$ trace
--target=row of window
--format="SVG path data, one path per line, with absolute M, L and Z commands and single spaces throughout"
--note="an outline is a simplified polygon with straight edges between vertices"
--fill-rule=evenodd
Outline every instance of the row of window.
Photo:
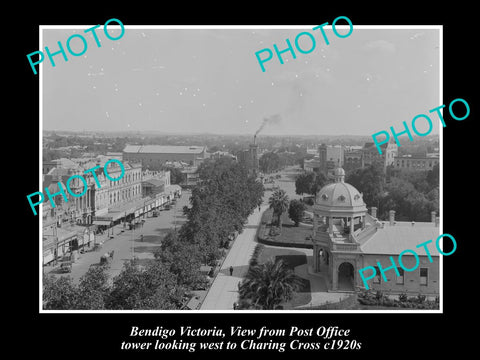
M 110 179 L 110 185 L 111 187 L 115 185 L 127 184 L 133 182 L 142 180 L 141 179 L 141 171 L 136 171 L 134 172 L 126 172 L 122 178 L 120 180 L 116 181 L 111 181 Z M 109 176 L 114 178 L 118 176 L 113 174 Z
M 115 203 L 119 201 L 129 200 L 133 197 L 135 197 L 141 193 L 141 186 L 142 185 L 138 184 L 126 189 L 122 189 L 124 190 L 114 192 L 110 192 L 109 199 L 109 203 L 110 205 Z
M 439 162 L 435 161 L 429 161 L 427 164 L 427 161 L 423 160 L 424 161 L 420 160 L 409 161 L 401 160 L 401 164 L 399 160 L 397 160 L 396 165 L 398 167 L 417 167 L 422 168 L 429 167 L 431 168 Z M 428 163 L 428 167 L 427 165 Z
M 420 285 L 427 286 L 428 286 L 428 268 L 420 268 Z M 399 272 L 400 276 L 396 275 L 396 284 L 399 285 L 404 285 L 404 270 L 401 268 L 397 268 L 398 272 Z M 381 284 L 382 278 L 382 276 L 379 268 L 375 267 L 377 276 L 374 277 L 373 282 L 375 284 Z

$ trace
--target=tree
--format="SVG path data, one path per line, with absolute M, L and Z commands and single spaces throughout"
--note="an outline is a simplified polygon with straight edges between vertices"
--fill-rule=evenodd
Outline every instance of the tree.
M 77 289 L 73 283 L 71 277 L 60 277 L 57 279 L 53 276 L 48 276 L 44 275 L 43 280 L 43 307 L 47 310 L 67 310 L 76 309 L 76 302 L 78 297 L 78 293 Z
M 78 286 L 78 295 L 76 307 L 77 309 L 96 310 L 105 309 L 105 300 L 109 293 L 108 276 L 103 266 L 99 266 L 97 267 L 92 267 L 80 278 L 80 282 Z
M 179 241 L 195 244 L 203 262 L 208 264 L 219 258 L 221 254 L 219 250 L 231 234 L 242 231 L 248 217 L 253 211 L 257 207 L 261 204 L 264 191 L 263 185 L 253 177 L 249 175 L 245 168 L 230 158 L 222 158 L 218 159 L 211 159 L 203 162 L 198 171 L 200 180 L 198 185 L 193 188 L 190 200 L 190 206 L 186 214 L 188 220 L 178 231 Z
M 321 188 L 327 184 L 328 180 L 327 176 L 322 172 L 309 172 L 305 174 L 300 174 L 297 178 L 295 182 L 296 190 L 296 194 L 301 195 L 305 194 L 315 195 Z
M 381 165 L 374 164 L 364 168 L 360 168 L 353 171 L 348 175 L 345 181 L 350 184 L 363 193 L 363 199 L 367 206 L 374 206 L 379 207 L 380 202 L 384 195 L 384 180 L 385 176 L 382 169 Z
M 270 173 L 279 169 L 280 169 L 281 165 L 280 159 L 279 155 L 273 152 L 267 152 L 262 155 L 259 160 L 259 167 L 262 172 L 266 173 Z
M 385 194 L 386 194 L 380 203 L 380 209 L 381 217 L 388 218 L 388 210 L 396 210 L 396 219 L 411 221 L 430 221 L 430 215 L 431 211 L 438 211 L 438 190 L 434 189 L 427 194 L 426 195 L 418 191 L 413 184 L 404 178 L 398 178 L 394 177 L 385 187 Z
M 303 202 L 294 199 L 290 201 L 288 212 L 290 218 L 295 224 L 295 226 L 299 226 L 299 222 L 302 220 L 304 212 L 306 208 L 305 204 Z
M 437 164 L 433 166 L 432 170 L 429 170 L 427 173 L 426 180 L 430 188 L 430 191 L 435 188 L 439 186 L 439 164 Z
M 168 267 L 160 261 L 154 261 L 149 263 L 146 268 L 141 267 L 136 265 L 134 260 L 126 262 L 120 274 L 114 278 L 112 289 L 106 300 L 106 308 L 111 309 L 177 309 L 181 307 L 181 299 L 185 292 L 183 288 L 179 286 L 174 275 L 168 271 Z
M 315 196 L 317 192 L 328 183 L 328 179 L 325 173 L 321 172 L 322 171 L 319 171 L 315 172 L 315 178 L 313 184 L 311 185 L 310 194 Z
M 288 208 L 289 200 L 287 195 L 286 194 L 285 190 L 281 189 L 277 190 L 275 190 L 269 199 L 269 206 L 272 210 L 273 208 L 273 214 L 277 216 L 277 220 L 276 224 L 281 228 L 281 216 Z
M 429 207 L 429 211 L 431 212 L 434 211 L 438 214 L 436 215 L 439 216 L 439 187 L 436 187 L 426 194 L 426 196 L 430 203 Z
M 298 176 L 295 181 L 295 190 L 297 195 L 302 195 L 302 197 L 304 193 L 310 194 L 311 192 L 312 185 L 314 184 L 315 178 L 315 174 L 314 172 L 310 172 L 308 173 L 302 174 L 298 175 Z
M 401 170 L 396 177 L 407 181 L 413 185 L 417 191 L 425 194 L 431 190 L 431 188 L 427 180 L 428 175 L 426 171 L 405 170 Z M 434 186 L 438 186 L 438 182 L 437 184 Z
M 197 245 L 181 241 L 175 232 L 170 232 L 164 239 L 160 248 L 154 254 L 155 259 L 165 265 L 168 269 L 176 278 L 177 284 L 185 287 L 189 289 L 194 290 L 205 283 L 205 278 L 199 271 L 201 264 L 201 253 L 199 250 Z
M 291 300 L 295 291 L 300 287 L 300 280 L 288 266 L 281 260 L 276 261 L 272 258 L 265 263 L 258 265 L 252 266 L 249 270 L 246 277 L 239 286 L 240 308 L 248 308 L 270 310 L 274 309 L 283 302 Z
M 180 169 L 172 166 L 163 166 L 162 165 L 161 170 L 166 171 L 170 171 L 170 180 L 171 184 L 179 184 L 183 182 L 186 178 L 186 175 L 182 173 Z

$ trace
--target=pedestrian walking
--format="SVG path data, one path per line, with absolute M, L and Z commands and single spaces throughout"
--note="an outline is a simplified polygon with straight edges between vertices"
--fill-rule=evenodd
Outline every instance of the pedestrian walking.
M 141 242 L 143 242 L 143 233 L 140 238 Z
M 237 308 L 237 304 L 235 301 L 233 304 L 233 310 L 236 310 Z
M 231 277 L 233 273 L 233 268 L 231 265 L 229 269 L 230 275 Z
M 261 207 L 259 205 L 258 209 L 260 213 L 261 210 Z

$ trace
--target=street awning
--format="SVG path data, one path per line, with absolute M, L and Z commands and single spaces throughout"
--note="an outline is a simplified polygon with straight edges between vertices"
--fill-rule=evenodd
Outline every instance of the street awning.
M 111 221 L 103 220 L 94 220 L 93 223 L 95 225 L 105 225 L 107 226 L 111 224 Z

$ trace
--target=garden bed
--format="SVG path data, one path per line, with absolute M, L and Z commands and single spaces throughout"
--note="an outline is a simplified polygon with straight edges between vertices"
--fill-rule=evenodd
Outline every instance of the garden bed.
M 307 259 L 306 255 L 297 251 L 289 249 L 265 247 L 260 247 L 256 255 L 256 261 L 260 264 L 265 263 L 268 259 L 273 257 L 277 260 L 281 259 L 292 271 L 296 267 L 307 263 Z M 300 288 L 295 293 L 292 299 L 288 303 L 284 304 L 284 308 L 287 309 L 305 305 L 311 301 L 311 292 L 310 281 L 306 279 L 296 276 L 300 281 Z
M 439 306 L 438 297 L 435 301 L 427 300 L 425 295 L 419 294 L 413 297 L 409 297 L 405 294 L 398 295 L 398 299 L 392 299 L 381 291 L 371 292 L 373 291 L 363 291 L 358 294 L 359 309 L 366 309 L 377 308 L 386 309 L 406 309 L 421 310 L 425 309 L 428 310 L 438 310 Z
M 262 216 L 262 224 L 258 236 L 258 241 L 267 245 L 293 247 L 312 248 L 313 244 L 310 238 L 312 234 L 312 229 L 311 225 L 301 224 L 297 227 L 294 224 L 288 217 L 286 213 L 282 214 L 282 226 L 281 230 L 275 226 L 271 226 L 271 223 L 273 211 L 271 209 L 267 209 Z

